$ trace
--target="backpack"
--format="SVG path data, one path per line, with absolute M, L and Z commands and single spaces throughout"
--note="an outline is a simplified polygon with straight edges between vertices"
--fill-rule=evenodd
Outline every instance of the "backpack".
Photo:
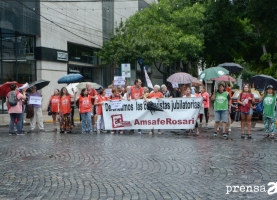
M 11 107 L 12 107 L 16 106 L 18 102 L 17 95 L 19 93 L 14 92 L 16 91 L 11 91 L 8 96 L 8 102 Z

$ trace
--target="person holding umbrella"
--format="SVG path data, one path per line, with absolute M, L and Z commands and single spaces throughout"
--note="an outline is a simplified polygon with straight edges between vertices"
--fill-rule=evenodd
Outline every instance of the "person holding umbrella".
M 227 83 L 223 81 L 221 81 L 221 85 L 222 83 L 225 87 L 226 92 L 230 93 L 229 94 L 230 100 L 230 106 L 232 102 L 231 96 L 232 98 L 232 91 L 231 93 L 233 86 L 233 85 L 230 79 L 229 81 L 230 87 L 228 87 Z M 230 112 L 228 115 L 228 131 L 230 134 L 231 130 L 231 121 Z
M 226 130 L 226 124 L 228 121 L 228 114 L 230 113 L 231 109 L 230 101 L 230 97 L 228 92 L 226 92 L 224 84 L 220 83 L 217 91 L 212 95 L 211 100 L 215 101 L 214 102 L 214 117 L 215 123 L 214 130 L 214 135 L 216 138 L 220 121 L 224 122 L 223 123 L 223 137 L 227 137 Z
M 40 104 L 32 104 L 34 109 L 34 115 L 30 120 L 31 129 L 27 132 L 30 133 L 31 133 L 35 130 L 36 126 L 36 123 L 38 123 L 38 127 L 41 132 L 43 132 L 45 131 L 43 121 L 42 110 L 41 105 L 41 101 Z M 30 98 L 33 97 L 42 97 L 42 96 L 37 90 L 37 89 L 36 85 L 32 85 L 34 86 L 30 87 L 31 93 L 30 92 L 28 96 L 29 98 L 29 102 L 28 102 L 30 105 Z
M 263 92 L 260 98 L 260 102 L 261 101 L 263 100 L 263 115 L 265 130 L 266 134 L 265 137 L 269 137 L 269 135 L 271 139 L 274 139 L 274 137 L 276 126 L 276 102 L 277 94 L 274 93 L 273 87 L 272 85 L 268 85 L 266 88 L 266 93 Z
M 24 133 L 22 133 L 22 117 L 23 103 L 22 101 L 26 99 L 25 91 L 23 89 L 22 95 L 19 91 L 18 93 L 18 89 L 17 85 L 13 84 L 10 84 L 10 90 L 11 90 L 6 97 L 6 102 L 8 109 L 8 113 L 10 114 L 10 118 L 9 131 L 10 135 L 15 135 L 14 130 L 14 125 L 16 122 L 17 131 L 17 135 L 24 135 Z M 17 123 L 16 121 L 17 118 Z

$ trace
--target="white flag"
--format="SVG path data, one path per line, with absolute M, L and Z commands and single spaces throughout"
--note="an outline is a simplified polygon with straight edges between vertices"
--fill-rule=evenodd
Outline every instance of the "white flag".
M 151 81 L 145 68 L 144 66 L 145 75 L 147 84 L 148 87 L 153 89 L 153 86 Z

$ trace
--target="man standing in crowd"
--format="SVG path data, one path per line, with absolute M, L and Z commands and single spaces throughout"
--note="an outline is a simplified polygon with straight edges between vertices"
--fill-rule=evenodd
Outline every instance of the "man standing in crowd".
M 43 102 L 40 102 L 40 104 L 32 104 L 34 109 L 34 115 L 30 120 L 31 130 L 27 133 L 31 133 L 35 130 L 36 126 L 36 123 L 38 123 L 38 127 L 41 132 L 45 132 L 43 122 L 42 112 L 41 103 Z M 30 105 L 30 101 L 31 97 L 42 97 L 42 95 L 38 92 L 37 91 L 36 86 L 33 86 L 29 89 L 31 89 L 31 93 L 29 93 L 29 103 Z
M 93 88 L 92 87 L 88 82 L 86 85 L 86 86 L 88 93 L 88 95 L 92 96 L 92 115 L 91 113 L 92 126 L 95 131 L 97 129 L 94 129 L 95 123 L 94 116 L 96 113 L 94 107 L 94 103 L 95 99 L 98 94 L 96 90 Z
M 142 83 L 140 79 L 136 79 L 134 82 L 134 86 L 131 86 L 130 90 L 127 95 L 127 99 L 130 100 L 130 99 L 134 100 L 143 99 L 144 94 L 144 90 L 141 86 Z M 141 134 L 141 129 L 138 129 L 138 134 Z M 131 132 L 134 132 L 134 130 L 131 130 Z

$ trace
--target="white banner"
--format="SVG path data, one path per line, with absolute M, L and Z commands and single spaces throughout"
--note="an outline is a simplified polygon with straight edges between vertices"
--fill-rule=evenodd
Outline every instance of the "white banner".
M 148 87 L 153 89 L 153 86 L 151 80 L 148 75 L 148 74 L 144 66 L 145 75 L 147 84 Z
M 106 93 L 107 94 L 104 96 L 109 97 L 112 95 L 112 89 L 105 89 Z
M 122 108 L 122 104 L 121 100 L 112 100 L 110 103 L 111 109 L 121 109 Z
M 147 108 L 147 103 L 143 100 L 133 100 L 129 101 L 125 100 L 122 100 L 122 109 L 111 109 L 111 102 L 106 101 L 102 106 L 105 126 L 105 129 L 109 130 L 116 129 L 120 130 L 127 129 L 153 129 L 151 128 L 160 129 L 193 129 L 197 120 L 199 111 L 202 104 L 202 98 L 165 98 L 161 99 L 151 99 L 149 100 L 158 105 L 163 111 L 152 111 L 152 114 Z
M 125 84 L 125 77 L 123 76 L 116 76 L 118 77 L 114 77 L 114 85 L 117 86 L 124 86 Z
M 127 64 L 121 64 L 122 77 L 123 76 L 126 78 L 130 78 L 131 76 L 131 70 L 130 63 L 125 63 Z

